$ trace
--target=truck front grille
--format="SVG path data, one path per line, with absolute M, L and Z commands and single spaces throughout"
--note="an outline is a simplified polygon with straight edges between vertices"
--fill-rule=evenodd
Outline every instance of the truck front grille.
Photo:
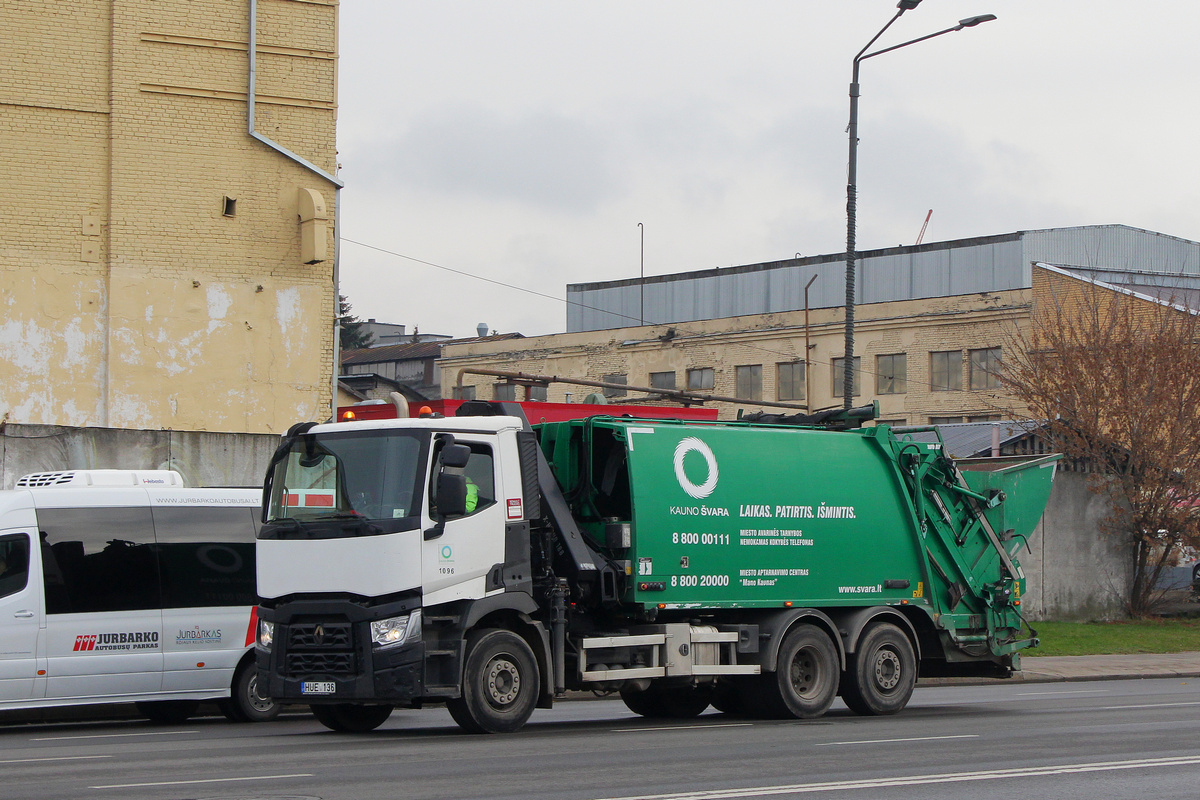
M 292 652 L 287 654 L 287 674 L 292 676 L 329 675 L 353 675 L 355 671 L 354 658 L 353 652 Z
M 288 630 L 288 649 L 323 650 L 352 649 L 353 645 L 353 635 L 351 623 L 346 622 L 320 622 L 316 623 L 293 623 Z

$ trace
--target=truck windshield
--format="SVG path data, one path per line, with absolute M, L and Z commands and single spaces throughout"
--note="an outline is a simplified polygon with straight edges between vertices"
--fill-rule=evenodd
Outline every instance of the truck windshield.
M 419 526 L 429 434 L 418 431 L 373 430 L 302 435 L 296 438 L 287 452 L 279 455 L 271 468 L 266 524 L 259 538 L 285 537 L 290 530 L 309 538 L 366 535 L 410 530 Z

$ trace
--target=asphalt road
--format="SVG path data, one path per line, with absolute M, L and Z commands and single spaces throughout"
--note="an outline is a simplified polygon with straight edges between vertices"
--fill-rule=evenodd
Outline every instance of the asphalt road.
M 536 714 L 524 731 L 508 736 L 462 735 L 444 710 L 398 711 L 378 732 L 361 735 L 333 734 L 305 714 L 261 725 L 232 725 L 214 718 L 164 728 L 139 721 L 87 722 L 0 727 L 0 796 L 7 800 L 62 798 L 165 799 L 320 798 L 324 800 L 434 800 L 549 800 L 782 798 L 815 796 L 843 798 L 1059 798 L 1200 798 L 1200 678 L 918 688 L 910 707 L 893 718 L 857 718 L 838 703 L 827 717 L 816 721 L 749 721 L 709 713 L 693 721 L 664 723 L 635 717 L 617 700 L 573 701 Z

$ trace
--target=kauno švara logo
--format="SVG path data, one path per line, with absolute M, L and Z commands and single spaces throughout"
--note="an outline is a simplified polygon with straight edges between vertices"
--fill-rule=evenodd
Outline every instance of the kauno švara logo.
M 679 442 L 674 453 L 674 462 L 675 474 L 680 485 L 687 494 L 696 499 L 705 499 L 715 490 L 719 475 L 717 462 L 713 453 L 707 444 L 695 437 L 686 437 Z M 696 452 L 705 459 L 707 470 L 707 478 L 701 483 L 697 484 L 690 479 L 685 471 L 684 464 L 685 459 L 689 452 Z

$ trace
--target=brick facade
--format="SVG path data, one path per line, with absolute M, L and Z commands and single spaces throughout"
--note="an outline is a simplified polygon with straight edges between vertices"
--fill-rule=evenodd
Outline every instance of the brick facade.
M 30 0 L 4 3 L 4 19 L 13 47 L 0 49 L 0 149 L 10 170 L 0 220 L 0 411 L 10 422 L 124 428 L 279 432 L 295 421 L 328 416 L 334 348 L 333 223 L 334 183 L 247 135 L 249 0 L 82 0 L 70 3 Z M 256 130 L 329 174 L 335 171 L 337 0 L 254 0 L 257 4 Z M 298 190 L 318 191 L 328 209 L 326 253 L 318 263 L 301 263 Z
M 508 342 L 449 345 L 442 350 L 443 395 L 449 397 L 463 366 L 598 380 L 606 375 L 625 374 L 629 385 L 650 386 L 650 373 L 674 371 L 678 388 L 686 389 L 688 369 L 712 368 L 714 386 L 706 393 L 737 397 L 736 367 L 761 365 L 762 400 L 779 400 L 778 365 L 805 359 L 805 317 L 802 311 L 745 316 L 693 322 L 533 337 Z M 1014 332 L 1028 328 L 1032 293 L 1024 289 L 949 297 L 859 305 L 856 315 L 855 348 L 861 359 L 860 394 L 855 397 L 855 405 L 879 400 L 881 420 L 927 425 L 934 417 L 961 417 L 965 420 L 1001 415 L 1012 403 L 1002 390 L 970 390 L 969 351 L 1005 347 Z M 810 395 L 807 402 L 813 410 L 841 406 L 843 400 L 835 395 L 834 360 L 844 354 L 844 318 L 841 309 L 817 309 L 810 312 L 809 337 L 812 348 L 808 361 Z M 935 392 L 930 383 L 930 352 L 957 351 L 962 353 L 961 390 Z M 881 394 L 876 391 L 876 355 L 905 355 L 907 376 L 905 392 Z M 576 403 L 595 389 L 565 384 L 552 384 L 547 399 L 553 402 L 565 402 L 568 391 Z M 497 378 L 464 374 L 462 384 L 475 386 L 477 398 L 492 399 Z M 752 403 L 716 403 L 722 418 L 733 418 L 739 411 L 772 410 Z M 785 401 L 803 405 L 804 399 Z

